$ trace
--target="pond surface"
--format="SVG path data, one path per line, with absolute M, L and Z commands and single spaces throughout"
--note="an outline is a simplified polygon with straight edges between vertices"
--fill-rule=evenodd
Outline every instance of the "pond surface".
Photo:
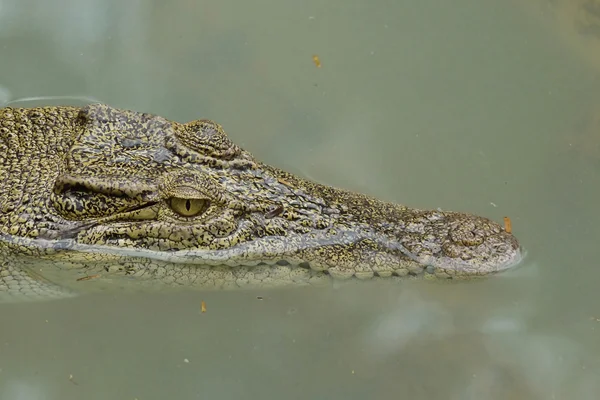
M 410 281 L 399 284 L 369 284 L 340 287 L 146 294 L 103 294 L 42 303 L 0 305 L 0 399 L 344 399 L 596 399 L 600 390 L 600 319 L 598 246 L 600 235 L 600 62 L 600 24 L 593 1 L 540 0 L 525 7 L 518 1 L 315 1 L 298 2 L 221 0 L 217 1 L 0 0 L 0 101 L 30 106 L 44 104 L 82 104 L 96 100 L 118 107 L 155 113 L 180 122 L 206 117 L 222 123 L 231 138 L 261 160 L 320 182 L 352 189 L 411 206 L 473 212 L 500 221 L 507 215 L 528 255 L 520 268 L 481 282 L 448 284 Z

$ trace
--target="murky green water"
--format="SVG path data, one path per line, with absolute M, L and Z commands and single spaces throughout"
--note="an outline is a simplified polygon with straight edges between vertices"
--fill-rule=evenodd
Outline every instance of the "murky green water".
M 419 282 L 316 289 L 88 296 L 49 303 L 0 305 L 0 399 L 399 399 L 596 399 L 600 390 L 600 317 L 598 244 L 600 236 L 600 69 L 585 52 L 600 51 L 592 29 L 564 33 L 569 18 L 558 5 L 582 6 L 583 1 L 541 1 L 527 10 L 514 1 L 305 1 L 202 1 L 0 0 L 0 101 L 46 96 L 69 96 L 71 100 L 31 100 L 27 105 L 83 102 L 77 95 L 182 121 L 205 117 L 221 122 L 234 140 L 264 161 L 317 180 L 414 206 L 470 211 L 499 220 L 507 214 L 528 255 L 521 268 L 483 282 L 443 285 Z M 323 67 L 314 66 L 312 55 L 319 55 Z M 207 313 L 200 313 L 200 300 L 206 301 Z M 593 14 L 589 11 L 588 25 L 594 28 Z

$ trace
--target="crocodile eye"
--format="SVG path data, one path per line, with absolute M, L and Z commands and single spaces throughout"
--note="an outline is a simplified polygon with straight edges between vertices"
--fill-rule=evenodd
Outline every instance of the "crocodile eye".
M 210 201 L 203 199 L 189 199 L 172 197 L 169 201 L 170 206 L 173 211 L 181 216 L 186 217 L 193 217 L 198 215 L 205 211 L 208 207 Z

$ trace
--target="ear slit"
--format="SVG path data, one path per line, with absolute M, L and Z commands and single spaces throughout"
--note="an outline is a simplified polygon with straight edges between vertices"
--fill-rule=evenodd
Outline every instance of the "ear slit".
M 78 192 L 102 194 L 108 196 L 128 199 L 143 200 L 150 200 L 156 198 L 157 187 L 153 180 L 141 178 L 131 179 L 112 176 L 80 176 L 67 174 L 63 174 L 58 177 L 55 183 L 53 190 L 56 195 L 67 192 Z

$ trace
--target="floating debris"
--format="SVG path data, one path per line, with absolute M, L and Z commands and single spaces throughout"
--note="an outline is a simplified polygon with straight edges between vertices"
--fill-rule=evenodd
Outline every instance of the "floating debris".
M 504 217 L 504 221 L 505 231 L 508 233 L 512 233 L 512 226 L 511 221 L 509 217 Z
M 314 63 L 317 68 L 321 68 L 321 62 L 318 56 L 319 55 L 313 55 L 313 57 L 312 58 Z
M 86 276 L 76 279 L 76 281 L 85 281 L 97 278 L 101 276 L 100 274 L 93 274 L 95 275 L 90 275 Z

